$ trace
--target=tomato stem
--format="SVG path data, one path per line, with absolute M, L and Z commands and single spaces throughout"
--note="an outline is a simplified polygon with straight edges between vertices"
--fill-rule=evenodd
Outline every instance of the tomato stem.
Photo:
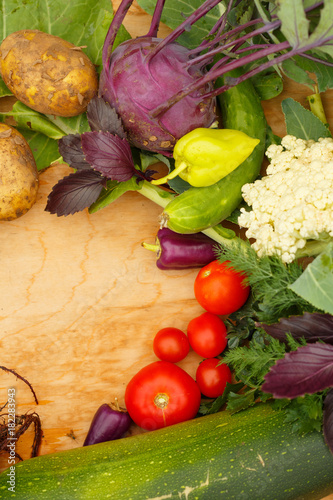
M 154 404 L 160 409 L 165 409 L 169 402 L 169 398 L 167 394 L 163 393 L 158 393 L 154 399 Z

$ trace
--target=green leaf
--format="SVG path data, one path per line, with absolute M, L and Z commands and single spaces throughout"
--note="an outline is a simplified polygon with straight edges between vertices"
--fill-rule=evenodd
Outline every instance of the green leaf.
M 332 0 L 324 2 L 324 5 L 321 11 L 319 23 L 309 38 L 309 42 L 313 43 L 318 40 L 326 38 L 333 35 L 333 25 L 332 21 L 333 17 L 333 4 Z M 333 57 L 333 48 L 332 43 L 326 45 L 322 45 L 319 50 L 326 53 L 332 57 Z
M 289 135 L 293 135 L 301 139 L 307 140 L 311 139 L 316 141 L 322 137 L 331 137 L 331 134 L 329 130 L 311 111 L 307 110 L 298 102 L 291 98 L 288 98 L 282 101 L 282 109 L 285 117 L 287 132 Z
M 268 100 L 273 98 L 277 96 L 282 92 L 283 88 L 283 82 L 281 77 L 275 72 L 270 72 L 266 74 L 261 73 L 251 78 L 251 82 L 252 82 L 261 100 Z
M 291 290 L 314 306 L 327 313 L 333 314 L 333 243 L 328 243 L 326 250 L 316 257 L 312 263 L 310 263 L 298 279 L 293 283 L 288 286 Z
M 315 81 L 309 77 L 308 73 L 303 69 L 292 59 L 285 60 L 282 65 L 282 68 L 285 75 L 300 84 L 306 85 L 313 89 L 315 84 Z
M 308 39 L 309 27 L 309 22 L 306 17 L 302 0 L 279 0 L 277 15 L 281 22 L 281 31 L 292 47 L 300 47 L 306 44 Z
M 62 0 L 39 0 L 37 4 L 35 0 L 27 0 L 20 2 L 16 0 L 10 0 L 1 3 L 2 22 L 0 26 L 0 38 L 3 39 L 13 32 L 24 29 L 37 29 L 41 31 L 61 37 L 78 46 L 88 46 L 84 50 L 94 64 L 101 64 L 101 53 L 104 40 L 106 33 L 112 19 L 113 10 L 110 0 L 101 0 L 97 2 L 94 0 L 72 0 L 69 2 Z
M 58 141 L 55 140 L 48 137 L 43 134 L 27 130 L 28 129 L 19 129 L 20 133 L 24 136 L 28 143 L 31 149 L 35 159 L 37 167 L 39 171 L 43 170 L 49 167 L 53 163 L 61 160 L 58 148 Z
M 8 117 L 14 118 L 17 128 L 29 130 L 42 133 L 48 137 L 55 140 L 59 139 L 64 136 L 64 132 L 55 125 L 50 121 L 48 120 L 46 116 L 33 110 L 19 101 L 17 101 L 13 106 L 12 111 L 8 112 L 0 113 L 0 120 L 3 121 Z
M 51 122 L 63 131 L 65 135 L 78 133 L 81 134 L 85 132 L 90 130 L 87 118 L 86 113 L 84 113 L 77 116 L 68 118 L 57 116 L 45 115 Z
M 12 93 L 5 84 L 1 78 L 0 79 L 0 97 L 12 96 L 13 95 Z
M 198 46 L 203 40 L 218 20 L 225 10 L 225 8 L 221 2 L 191 27 L 191 29 L 179 37 L 177 41 L 186 47 L 193 48 Z M 165 5 L 163 11 L 161 21 L 172 29 L 174 29 L 180 25 L 189 15 L 202 5 L 202 0 L 183 0 L 181 3 L 177 0 L 168 0 Z M 152 15 L 156 4 L 156 0 L 138 0 L 139 6 L 149 14 Z
M 110 204 L 115 201 L 121 196 L 128 191 L 135 191 L 140 190 L 140 184 L 136 183 L 136 178 L 133 177 L 129 180 L 124 182 L 110 181 L 109 180 L 107 189 L 104 189 L 99 197 L 96 202 L 92 204 L 89 208 L 89 213 L 94 213 Z
M 295 56 L 293 59 L 299 67 L 308 72 L 316 75 L 318 90 L 318 92 L 324 92 L 329 89 L 333 88 L 333 67 L 304 58 L 303 57 Z M 333 63 L 333 59 L 328 56 L 325 59 L 332 64 Z
M 241 394 L 237 394 L 232 392 L 230 392 L 228 396 L 227 409 L 231 411 L 231 413 L 235 413 L 242 410 L 246 409 L 255 404 L 258 395 L 258 391 L 252 389 L 248 391 Z

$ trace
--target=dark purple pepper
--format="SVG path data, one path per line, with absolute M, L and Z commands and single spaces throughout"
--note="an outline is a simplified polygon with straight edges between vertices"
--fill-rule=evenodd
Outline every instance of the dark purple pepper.
M 156 252 L 157 256 L 156 264 L 159 269 L 164 270 L 171 270 L 203 267 L 217 258 L 213 250 L 217 243 L 203 233 L 187 234 L 176 233 L 168 228 L 163 228 L 158 231 L 154 245 L 142 243 L 143 247 Z
M 99 407 L 94 416 L 87 435 L 84 442 L 83 446 L 87 446 L 103 442 L 119 439 L 125 434 L 131 425 L 132 421 L 127 411 L 122 409 L 115 405 L 111 406 L 108 404 L 104 404 Z

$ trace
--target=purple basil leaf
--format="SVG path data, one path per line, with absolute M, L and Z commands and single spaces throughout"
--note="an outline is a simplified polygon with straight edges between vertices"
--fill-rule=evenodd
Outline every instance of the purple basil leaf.
M 266 333 L 283 342 L 287 341 L 286 333 L 290 333 L 294 339 L 298 340 L 304 337 L 308 343 L 315 342 L 320 340 L 333 345 L 333 316 L 325 313 L 305 313 L 300 316 L 291 316 L 287 318 L 283 318 L 277 323 L 269 325 L 261 323 L 256 324 L 266 330 Z
M 115 109 L 101 97 L 94 97 L 89 103 L 87 109 L 87 117 L 89 125 L 92 131 L 103 131 L 108 132 L 114 135 L 117 135 L 121 138 L 125 139 L 126 135 L 121 120 L 118 115 Z
M 81 139 L 81 134 L 70 134 L 63 137 L 59 140 L 58 147 L 60 153 L 66 163 L 71 167 L 77 170 L 87 169 L 91 169 L 90 165 L 85 159 L 84 154 L 82 150 Z
M 330 389 L 326 396 L 324 401 L 323 418 L 323 432 L 325 440 L 331 452 L 333 453 L 333 389 Z
M 103 131 L 95 132 L 87 132 L 81 135 L 82 147 L 86 159 L 93 168 L 109 179 L 121 182 L 128 180 L 137 173 L 132 156 L 131 149 L 127 140 Z
M 280 359 L 271 367 L 269 372 L 265 376 L 265 381 L 262 387 L 262 391 L 272 394 L 274 398 L 285 398 L 292 399 L 296 397 L 318 392 L 333 386 L 333 346 L 319 342 L 318 343 L 301 346 L 296 350 L 285 354 L 284 358 Z
M 58 216 L 66 216 L 83 210 L 96 201 L 102 189 L 106 184 L 106 180 L 97 172 L 91 169 L 78 171 L 67 176 L 60 180 L 53 188 L 49 195 L 45 210 Z

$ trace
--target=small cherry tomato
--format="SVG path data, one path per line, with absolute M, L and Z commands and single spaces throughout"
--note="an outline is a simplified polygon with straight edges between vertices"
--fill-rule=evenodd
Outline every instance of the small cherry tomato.
M 194 418 L 200 408 L 201 394 L 200 390 L 194 379 L 184 370 L 177 365 L 166 361 L 156 361 L 144 367 L 131 379 L 126 388 L 125 395 L 125 403 L 127 411 L 134 422 L 140 427 L 147 430 L 153 430 L 171 425 Z
M 190 345 L 195 352 L 204 358 L 208 358 L 217 356 L 227 347 L 227 330 L 225 324 L 217 315 L 208 312 L 204 312 L 199 316 L 192 319 L 189 323 L 187 329 L 187 334 Z
M 228 260 L 222 263 L 217 260 L 215 260 L 200 269 L 194 283 L 194 293 L 196 298 L 199 303 L 206 311 L 219 315 L 227 315 L 236 311 L 245 304 L 250 292 L 250 287 L 244 283 L 245 277 L 228 266 Z
M 158 331 L 154 339 L 153 344 L 153 350 L 156 356 L 161 360 L 177 363 L 186 357 L 189 352 L 190 346 L 189 341 L 185 333 L 179 329 L 172 327 L 167 327 Z
M 207 358 L 200 363 L 196 372 L 196 381 L 202 394 L 207 397 L 211 398 L 215 398 L 223 394 L 227 383 L 231 383 L 232 377 L 229 367 L 225 363 L 218 364 L 222 361 L 216 358 Z

